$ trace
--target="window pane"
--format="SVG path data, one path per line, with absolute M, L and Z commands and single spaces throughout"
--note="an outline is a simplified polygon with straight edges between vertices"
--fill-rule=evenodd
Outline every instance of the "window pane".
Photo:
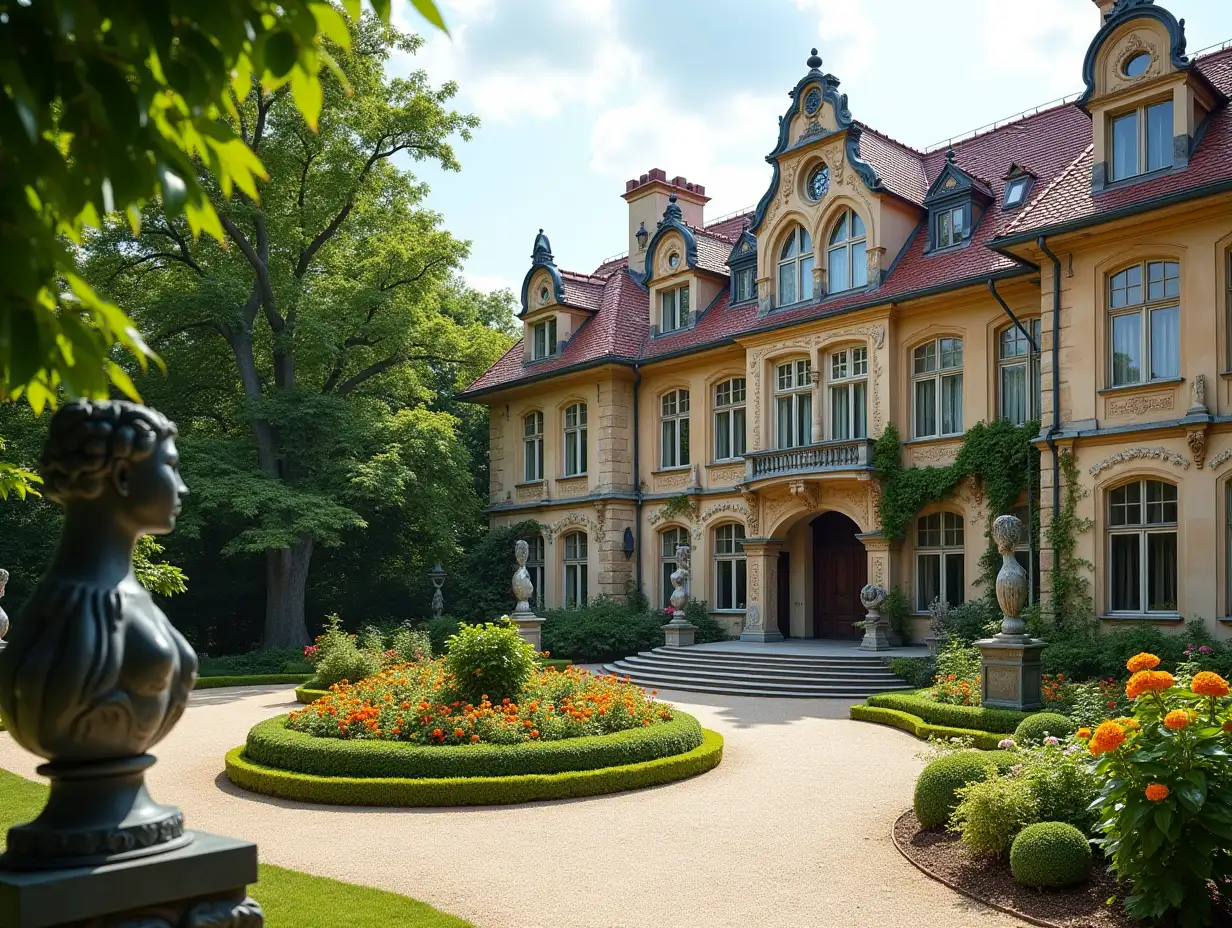
M 800 295 L 801 300 L 811 299 L 813 295 L 813 278 L 814 258 L 811 253 L 801 258 L 799 263 L 800 271 Z
M 689 447 L 689 418 L 683 418 L 678 420 L 679 440 L 679 449 L 678 464 L 682 465 L 686 465 L 690 463 Z
M 589 601 L 588 588 L 588 566 L 584 563 L 578 565 L 578 571 L 580 582 L 580 590 L 578 600 L 580 604 L 585 604 Z
M 828 271 L 827 282 L 829 292 L 835 293 L 849 289 L 847 269 L 847 260 L 848 252 L 846 248 L 838 248 L 828 252 Z
M 962 374 L 941 377 L 942 391 L 942 434 L 954 434 L 963 431 L 962 396 Z
M 661 588 L 661 605 L 665 608 L 670 606 L 670 598 L 674 588 L 671 582 L 671 574 L 675 571 L 677 564 L 673 561 L 665 561 L 662 565 Z
M 792 416 L 792 403 L 790 397 L 778 397 L 777 402 L 777 414 L 776 412 L 778 439 L 777 444 L 778 448 L 792 448 L 791 434 Z
M 867 285 L 867 273 L 866 242 L 856 242 L 851 247 L 852 287 L 858 287 Z
M 1141 496 L 1141 485 L 1138 481 L 1112 490 L 1109 495 L 1110 507 L 1110 524 L 1114 526 L 1141 524 L 1142 519 L 1140 506 Z
M 568 433 L 566 436 L 565 449 L 566 454 L 565 467 L 565 474 L 570 475 L 578 472 L 578 466 L 577 447 L 574 433 Z
M 849 376 L 849 357 L 846 351 L 836 352 L 832 357 L 831 370 L 831 379 L 844 379 Z
M 715 406 L 726 406 L 730 404 L 731 400 L 731 390 L 733 382 L 729 380 L 718 384 L 715 389 Z
M 1001 369 L 1001 417 L 1009 420 L 1012 424 L 1019 425 L 1027 420 L 1026 371 L 1025 364 L 1004 365 Z
M 1172 532 L 1147 534 L 1147 585 L 1148 609 L 1152 611 L 1177 611 L 1177 535 Z
M 917 556 L 917 586 L 916 609 L 921 612 L 927 611 L 929 606 L 940 594 L 941 558 L 940 554 L 922 554 Z
M 1137 111 L 1115 118 L 1112 122 L 1112 163 L 1111 168 L 1112 180 L 1117 180 L 1138 174 L 1138 146 Z
M 731 445 L 731 415 L 727 412 L 717 412 L 714 417 L 715 435 L 715 459 L 723 459 L 732 456 Z
M 676 438 L 676 424 L 674 420 L 668 420 L 661 423 L 661 465 L 665 467 L 675 466 L 676 462 L 675 458 Z
M 832 417 L 830 437 L 835 440 L 848 439 L 850 434 L 849 386 L 832 387 L 831 396 L 831 407 Z
M 733 457 L 743 456 L 746 450 L 745 439 L 745 411 L 744 407 L 737 407 L 733 412 L 733 422 L 732 433 L 733 437 L 732 454 Z
M 942 514 L 943 531 L 942 542 L 943 546 L 948 547 L 962 546 L 964 542 L 964 526 L 962 516 L 956 513 L 947 512 Z
M 797 394 L 797 425 L 796 434 L 799 439 L 798 443 L 801 447 L 812 443 L 811 430 L 811 394 L 807 393 Z
M 830 238 L 830 244 L 834 244 L 843 241 L 847 240 L 847 213 L 844 213 L 837 225 L 835 227 Z
M 917 533 L 917 547 L 938 547 L 941 543 L 941 513 L 935 513 L 918 518 Z
M 851 230 L 852 238 L 859 238 L 865 236 L 865 226 L 859 215 L 852 211 L 851 216 Z
M 963 361 L 963 344 L 961 339 L 943 338 L 940 342 L 940 368 L 945 369 L 961 368 Z
M 851 353 L 852 359 L 852 374 L 858 376 L 867 374 L 868 359 L 867 356 L 867 348 L 862 347 L 852 349 Z
M 924 437 L 936 434 L 936 382 L 933 378 L 915 383 L 915 437 Z
M 1141 332 L 1142 322 L 1141 315 L 1137 312 L 1113 317 L 1113 386 L 1141 382 Z
M 937 247 L 940 248 L 948 247 L 953 241 L 951 225 L 951 214 L 947 211 L 937 214 Z
M 1151 353 L 1151 373 L 1152 379 L 1179 377 L 1179 307 L 1174 306 L 1151 311 L 1151 331 L 1150 335 Z
M 960 553 L 945 554 L 945 598 L 949 605 L 954 606 L 961 605 L 965 599 L 964 560 L 964 555 Z
M 914 350 L 914 372 L 918 374 L 934 371 L 936 368 L 936 342 L 930 342 L 926 344 L 918 347 Z
M 690 306 L 690 287 L 687 285 L 682 287 L 678 291 L 679 296 L 678 303 L 678 326 L 682 326 L 687 323 Z
M 797 239 L 796 232 L 793 230 L 791 235 L 785 240 L 780 253 L 780 260 L 785 260 L 794 257 L 796 252 L 796 243 Z
M 795 285 L 796 264 L 794 262 L 779 266 L 779 305 L 788 305 L 797 301 Z
M 1115 534 L 1110 537 L 1110 561 L 1111 565 L 1110 588 L 1110 606 L 1113 611 L 1141 612 L 1140 597 L 1140 567 L 1139 548 L 1140 536 L 1136 534 Z
M 734 563 L 729 560 L 721 560 L 716 563 L 717 578 L 716 605 L 717 609 L 728 609 L 733 608 L 734 590 Z
M 863 382 L 853 384 L 853 409 L 851 438 L 867 438 L 866 411 L 866 397 L 867 385 Z
M 1175 485 L 1156 481 L 1146 481 L 1146 522 L 1150 524 L 1173 523 L 1178 522 L 1177 511 L 1177 489 Z
M 1172 155 L 1173 139 L 1173 123 L 1172 100 L 1146 107 L 1146 127 L 1147 171 L 1152 171 L 1172 166 L 1173 161 Z
M 747 605 L 747 567 L 745 559 L 740 559 L 735 562 L 736 575 L 735 590 L 735 601 L 734 608 L 739 609 L 745 609 Z

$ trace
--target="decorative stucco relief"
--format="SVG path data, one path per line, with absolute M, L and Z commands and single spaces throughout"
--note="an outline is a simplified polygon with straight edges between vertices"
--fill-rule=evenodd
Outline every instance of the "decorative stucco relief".
M 742 489 L 741 493 L 746 505 L 746 532 L 751 537 L 759 537 L 760 527 L 759 511 L 760 513 L 759 498 L 756 493 Z
M 968 477 L 962 483 L 963 488 L 958 497 L 969 515 L 969 523 L 974 526 L 986 519 L 985 495 L 979 482 L 974 477 Z
M 580 527 L 588 528 L 595 534 L 596 538 L 600 537 L 602 529 L 595 520 L 576 512 L 567 514 L 555 523 L 547 523 L 543 525 L 543 532 L 549 543 L 554 543 L 555 537 L 571 528 Z
M 952 444 L 945 445 L 932 445 L 913 448 L 911 455 L 913 462 L 925 462 L 929 464 L 952 464 L 957 457 L 958 447 Z
M 738 482 L 744 478 L 747 468 L 742 464 L 711 468 L 708 473 L 709 483 L 729 485 Z
M 1208 464 L 1209 469 L 1213 471 L 1218 469 L 1232 457 L 1232 448 L 1228 448 L 1212 457 Z
M 1143 415 L 1152 411 L 1169 410 L 1173 409 L 1175 400 L 1173 392 L 1162 393 L 1144 394 L 1113 399 L 1108 402 L 1107 407 L 1108 416 L 1113 417 L 1135 415 Z
M 731 513 L 746 521 L 746 535 L 748 530 L 749 511 L 745 504 L 732 501 L 725 501 L 703 510 L 692 532 L 694 539 L 701 539 L 704 525 L 716 516 L 725 513 Z
M 1135 77 L 1122 77 L 1112 82 L 1106 90 L 1107 93 L 1112 93 L 1127 87 L 1159 76 L 1162 72 L 1162 59 L 1154 42 L 1144 40 L 1140 33 L 1134 32 L 1115 53 L 1115 73 L 1119 75 L 1123 74 L 1123 66 L 1128 59 L 1143 51 L 1148 52 L 1151 57 L 1150 65 L 1144 73 Z
M 559 496 L 566 497 L 585 495 L 589 487 L 588 478 L 584 476 L 576 478 L 556 481 L 556 491 Z
M 543 498 L 543 485 L 533 485 L 516 488 L 516 496 L 518 501 L 531 501 Z
M 1190 461 L 1182 455 L 1163 447 L 1132 448 L 1116 453 L 1093 464 L 1089 469 L 1089 475 L 1095 476 L 1108 469 L 1122 463 L 1140 459 L 1151 459 L 1160 460 L 1186 470 L 1190 468 Z
M 656 489 L 660 491 L 677 490 L 681 490 L 686 489 L 689 485 L 692 473 L 690 469 L 666 475 L 658 475 L 654 477 Z

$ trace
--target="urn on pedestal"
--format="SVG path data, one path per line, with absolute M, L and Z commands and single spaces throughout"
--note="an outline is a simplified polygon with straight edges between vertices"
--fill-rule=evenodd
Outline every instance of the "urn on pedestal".
M 863 625 L 865 633 L 860 645 L 860 649 L 878 651 L 891 649 L 887 634 L 889 623 L 879 612 L 888 595 L 884 588 L 875 584 L 867 584 L 860 590 L 860 600 L 867 613 L 867 617 Z
M 542 626 L 545 620 L 535 615 L 530 607 L 529 602 L 534 593 L 534 586 L 526 566 L 529 555 L 529 546 L 527 541 L 520 539 L 515 544 L 514 554 L 518 566 L 513 576 L 512 591 L 516 601 L 515 609 L 510 617 L 517 625 L 521 635 L 538 652 L 542 650 Z

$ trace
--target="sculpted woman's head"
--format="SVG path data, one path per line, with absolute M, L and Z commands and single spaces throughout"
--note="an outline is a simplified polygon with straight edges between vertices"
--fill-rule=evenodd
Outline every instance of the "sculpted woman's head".
M 70 510 L 79 505 L 106 510 L 136 533 L 165 534 L 173 529 L 186 488 L 178 472 L 179 454 L 175 444 L 176 426 L 159 412 L 131 402 L 78 400 L 61 407 L 53 417 L 40 465 L 46 495 Z

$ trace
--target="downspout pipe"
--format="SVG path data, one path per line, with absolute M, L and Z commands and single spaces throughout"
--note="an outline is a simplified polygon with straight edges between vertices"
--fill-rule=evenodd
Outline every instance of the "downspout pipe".
M 1052 507 L 1054 520 L 1060 517 L 1060 465 L 1055 436 L 1059 432 L 1060 410 L 1059 370 L 1060 321 L 1061 301 L 1060 284 L 1061 260 L 1048 248 L 1045 237 L 1040 235 L 1036 243 L 1042 253 L 1051 260 L 1053 269 L 1052 292 L 1052 421 L 1045 439 L 1052 455 L 1053 467 Z
M 635 375 L 633 386 L 633 478 L 635 498 L 635 575 L 638 592 L 643 593 L 642 538 L 642 523 L 643 497 L 640 478 L 640 413 L 639 394 L 642 377 L 639 364 L 635 362 L 633 368 Z

